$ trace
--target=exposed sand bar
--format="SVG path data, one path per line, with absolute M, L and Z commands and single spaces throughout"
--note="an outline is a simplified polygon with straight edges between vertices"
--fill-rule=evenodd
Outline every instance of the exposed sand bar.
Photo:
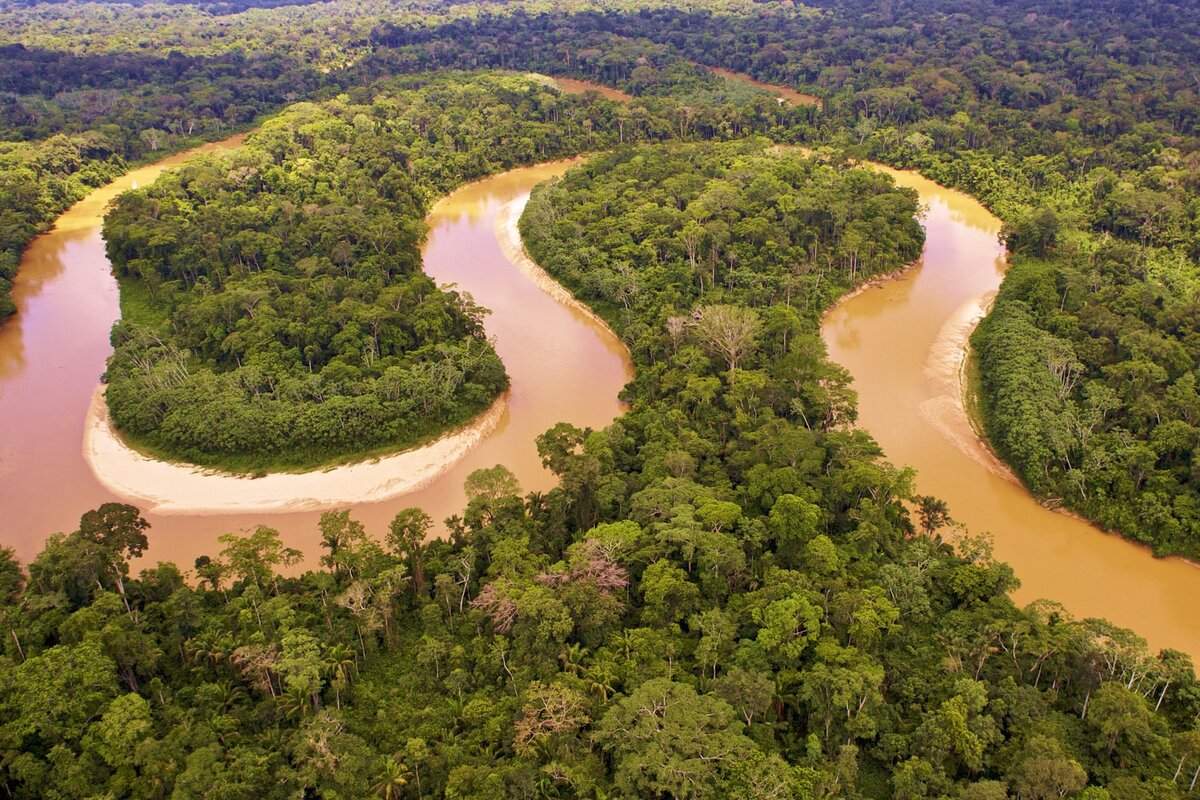
M 489 409 L 470 423 L 424 446 L 371 460 L 300 473 L 269 473 L 257 476 L 238 475 L 149 457 L 128 446 L 114 429 L 105 404 L 103 385 L 94 390 L 84 426 L 83 457 L 98 482 L 110 491 L 160 515 L 234 514 L 251 512 L 280 513 L 322 510 L 384 501 L 425 489 L 451 470 L 488 437 L 506 425 L 511 392 L 504 393 Z M 502 254 L 526 278 L 558 304 L 598 326 L 622 350 L 618 337 L 600 317 L 577 299 L 530 258 L 521 241 L 518 222 L 528 200 L 528 193 L 522 193 L 501 205 L 493 226 Z M 632 375 L 632 367 L 626 350 L 622 359 L 624 369 Z M 579 161 L 574 159 L 559 163 L 559 170 Z M 444 200 L 435 209 L 444 207 Z
M 496 237 L 504 256 L 538 287 L 559 303 L 574 310 L 603 328 L 618 342 L 620 338 L 601 317 L 575 297 L 570 291 L 555 280 L 529 255 L 524 246 L 518 224 L 522 213 L 528 201 L 528 195 L 504 205 L 496 217 L 495 226 Z
M 381 501 L 425 487 L 446 472 L 500 426 L 507 412 L 507 393 L 498 398 L 489 409 L 466 426 L 449 433 L 427 445 L 370 461 L 302 473 L 269 473 L 260 477 L 242 476 L 149 458 L 126 445 L 112 428 L 102 386 L 95 390 L 84 427 L 83 454 L 98 481 L 115 494 L 125 497 L 158 514 L 231 513 L 253 511 L 287 512 L 317 510 Z
M 507 414 L 507 393 L 498 398 L 489 409 L 467 425 L 446 434 L 426 445 L 373 460 L 299 473 L 270 473 L 248 477 L 149 457 L 126 445 L 113 426 L 104 397 L 104 386 L 96 386 L 85 421 L 82 448 L 84 458 L 100 485 L 156 514 L 183 514 L 310 511 L 379 502 L 420 490 L 444 474 L 501 425 Z M 528 200 L 527 193 L 504 204 L 494 228 L 503 253 L 525 275 L 558 302 L 581 313 L 608 330 L 606 324 L 529 258 L 521 241 L 517 223 Z
M 631 100 L 632 96 L 620 90 L 604 85 L 582 80 L 567 78 L 552 78 L 555 85 L 562 91 L 568 94 L 583 94 L 589 91 L 596 91 L 605 98 L 618 102 L 627 102 Z

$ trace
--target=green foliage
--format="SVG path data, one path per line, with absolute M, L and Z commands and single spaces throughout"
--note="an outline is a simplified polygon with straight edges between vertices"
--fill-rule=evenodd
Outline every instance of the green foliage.
M 776 150 L 760 139 L 726 145 L 676 146 L 648 149 L 629 148 L 595 158 L 554 184 L 536 190 L 520 223 L 529 250 L 547 270 L 625 331 L 638 322 L 653 324 L 634 348 L 669 335 L 674 356 L 696 354 L 685 345 L 693 341 L 726 366 L 732 383 L 767 359 L 786 357 L 806 319 L 810 322 L 845 288 L 872 275 L 896 269 L 919 255 L 924 236 L 915 218 L 915 195 L 876 171 L 846 167 Z M 762 387 L 750 382 L 732 400 L 746 412 L 763 400 Z M 752 308 L 773 306 L 769 313 L 755 313 Z
M 1054 498 L 1111 529 L 1152 546 L 1157 552 L 1200 555 L 1200 501 L 1194 457 L 1200 437 L 1200 405 L 1195 392 L 1195 365 L 1200 362 L 1200 345 L 1186 321 L 1197 314 L 1192 294 L 1177 295 L 1160 282 L 1129 269 L 1135 247 L 1118 241 L 1100 245 L 1088 259 L 1018 259 L 1007 277 L 993 310 L 972 339 L 981 366 L 983 415 L 989 436 L 1033 492 Z
M 1182 797 L 1200 764 L 1200 740 L 1192 730 L 1200 689 L 1188 661 L 1171 652 L 1151 657 L 1138 639 L 1095 620 L 1073 622 L 1056 609 L 1017 609 L 1001 594 L 975 600 L 958 595 L 949 576 L 965 568 L 985 568 L 904 527 L 900 502 L 869 535 L 824 485 L 820 470 L 807 476 L 825 522 L 806 550 L 824 554 L 810 568 L 780 569 L 769 539 L 755 534 L 767 517 L 703 495 L 731 496 L 721 480 L 663 486 L 706 528 L 733 530 L 745 559 L 741 578 L 715 582 L 659 535 L 668 523 L 639 524 L 612 510 L 591 530 L 569 527 L 565 546 L 553 532 L 568 516 L 564 489 L 530 496 L 502 514 L 461 529 L 456 541 L 418 541 L 427 523 L 411 511 L 397 516 L 400 552 L 384 552 L 346 512 L 329 512 L 319 523 L 332 555 L 321 570 L 287 578 L 277 573 L 294 556 L 270 529 L 223 537 L 221 557 L 203 560 L 207 584 L 191 588 L 168 564 L 124 579 L 128 606 L 113 592 L 129 564 L 119 547 L 91 597 L 72 603 L 64 592 L 79 570 L 50 548 L 29 566 L 33 579 L 2 612 L 8 640 L 0 676 L 0 779 L 14 798 L 230 796 L 293 797 L 525 796 L 528 792 L 667 797 L 898 797 L 1029 798 Z M 917 565 L 933 616 L 889 616 L 883 571 Z M 135 509 L 113 505 L 88 513 L 60 545 L 76 552 L 103 530 L 145 530 Z M 639 477 L 637 458 L 629 458 L 631 473 L 611 462 L 602 469 L 634 488 L 673 480 Z M 635 411 L 622 433 L 631 454 L 649 444 Z M 435 578 L 416 590 L 404 578 L 414 558 Z M 856 465 L 827 462 L 834 484 Z M 867 497 L 851 501 L 859 516 L 871 513 Z
M 726 780 L 731 769 L 754 750 L 753 742 L 741 734 L 733 710 L 723 701 L 708 695 L 698 695 L 692 687 L 665 679 L 653 679 L 646 682 L 610 709 L 597 726 L 597 741 L 614 755 L 614 787 L 627 796 L 664 796 L 681 799 L 712 796 Z
M 849 428 L 855 406 L 844 373 L 824 360 L 814 320 L 838 293 L 870 273 L 903 263 L 919 249 L 910 196 L 836 161 L 777 156 L 755 142 L 710 150 L 631 148 L 597 159 L 531 204 L 527 236 L 543 235 L 541 259 L 611 321 L 631 347 L 638 370 L 627 415 L 604 432 L 559 426 L 539 439 L 539 453 L 562 485 L 522 499 L 484 474 L 450 541 L 423 542 L 430 521 L 411 510 L 394 519 L 386 552 L 340 511 L 322 520 L 329 571 L 279 576 L 295 556 L 271 529 L 225 538 L 222 556 L 198 561 L 195 589 L 168 565 L 131 579 L 127 562 L 138 542 L 89 523 L 49 540 L 24 581 L 5 566 L 0 692 L 0 779 L 12 797 L 576 796 L 1001 798 L 1075 795 L 1090 800 L 1186 797 L 1198 785 L 1197 684 L 1185 657 L 1149 654 L 1133 635 L 1041 605 L 1017 610 L 1005 596 L 1012 572 L 975 549 L 958 554 L 928 535 L 947 520 L 934 499 L 912 497 L 910 477 L 885 465 L 870 438 Z M 1009 245 L 1021 253 L 993 317 L 997 389 L 1016 421 L 998 436 L 1030 485 L 1134 488 L 1123 502 L 1165 550 L 1188 523 L 1192 349 L 1188 307 L 1195 262 L 1195 15 L 1185 4 L 895 3 L 849 0 L 812 7 L 727 2 L 571 4 L 555 13 L 518 1 L 487 14 L 471 3 L 391 7 L 342 3 L 214 20 L 192 9 L 2 10 L 4 27 L 41 46 L 5 48 L 3 122 L 16 139 L 119 123 L 105 146 L 73 157 L 61 141 L 0 146 L 0 214 L 17 249 L 79 191 L 52 178 L 66 173 L 95 186 L 107 158 L 180 146 L 190 118 L 236 124 L 322 85 L 347 97 L 298 108 L 241 157 L 197 168 L 160 201 L 168 220 L 200 215 L 239 259 L 171 258 L 180 241 L 128 268 L 150 294 L 182 300 L 205 281 L 213 292 L 243 280 L 237 300 L 262 312 L 277 298 L 270 281 L 361 283 L 337 237 L 310 219 L 326 273 L 285 275 L 258 250 L 281 218 L 253 201 L 267 180 L 289 178 L 343 222 L 388 184 L 339 185 L 340 176 L 383 176 L 353 148 L 359 136 L 373 143 L 422 91 L 433 123 L 450 107 L 466 125 L 412 142 L 431 157 L 403 161 L 412 210 L 466 178 L 553 153 L 669 138 L 712 139 L 755 133 L 848 146 L 972 192 L 1004 217 Z M 386 89 L 395 104 L 382 112 L 358 87 L 387 72 L 502 65 L 615 82 L 639 97 L 624 107 L 522 87 L 488 110 L 459 80 Z M 129 326 L 117 344 L 141 341 L 147 374 L 169 385 L 183 368 L 221 375 L 276 364 L 236 360 L 270 339 L 156 342 Z M 821 93 L 824 107 L 791 108 L 710 75 L 690 61 L 731 66 Z M 248 381 L 219 413 L 224 435 L 271 427 L 241 415 L 273 387 Z M 328 335 L 321 381 L 380 381 Z M 348 400 L 309 427 L 315 436 L 372 411 Z M 528 136 L 487 141 L 517 127 L 506 106 L 541 122 Z M 1087 427 L 1102 461 L 1080 462 L 1072 440 Z M 16 270 L 15 251 L 0 255 L 0 291 Z M 211 220 L 194 200 L 212 199 L 230 217 Z M 305 179 L 300 162 L 312 151 L 327 159 Z M 271 39 L 330 73 L 298 67 Z M 439 374 L 423 373 L 421 397 L 436 397 Z M 698 328 L 705 316 L 742 342 Z M 155 330 L 166 313 L 137 320 Z M 278 319 L 304 320 L 288 305 Z
M 563 130 L 546 125 L 544 107 L 559 95 L 530 79 L 491 76 L 468 79 L 445 78 L 359 104 L 346 99 L 296 107 L 260 128 L 246 149 L 228 157 L 194 162 L 141 191 L 125 194 L 105 223 L 108 251 L 118 275 L 130 281 L 147 310 L 113 329 L 116 351 L 106 372 L 110 410 L 119 429 L 153 450 L 200 463 L 255 469 L 270 466 L 302 466 L 420 441 L 481 411 L 507 383 L 503 368 L 482 332 L 482 310 L 466 296 L 438 289 L 419 269 L 424 215 L 429 201 L 468 179 L 541 157 L 578 151 L 591 139 L 581 127 Z
M 102 137 L 69 136 L 58 134 L 40 142 L 22 143 L 0 141 L 0 324 L 16 310 L 10 296 L 12 281 L 16 274 L 20 255 L 34 236 L 47 229 L 55 218 L 92 189 L 107 183 L 125 170 L 125 161 L 116 154 L 114 146 Z

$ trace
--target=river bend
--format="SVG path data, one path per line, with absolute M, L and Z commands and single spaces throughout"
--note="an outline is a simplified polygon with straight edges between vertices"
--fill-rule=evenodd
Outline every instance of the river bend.
M 974 532 L 993 533 L 995 556 L 1012 565 L 1022 585 L 1014 596 L 1020 603 L 1046 597 L 1060 603 L 1077 618 L 1102 617 L 1136 631 L 1155 648 L 1172 647 L 1200 659 L 1200 570 L 1180 559 L 1155 559 L 1150 551 L 1068 515 L 1046 509 L 1019 484 L 976 434 L 963 408 L 961 373 L 967 338 L 990 305 L 1007 266 L 1004 251 L 998 240 L 1000 221 L 970 197 L 911 173 L 888 170 L 900 184 L 917 189 L 926 208 L 927 245 L 920 264 L 897 278 L 851 296 L 828 313 L 821 329 L 831 358 L 851 371 L 859 398 L 859 424 L 875 437 L 891 462 L 916 468 L 918 492 L 939 496 L 949 504 L 951 516 Z
M 111 499 L 138 503 L 153 526 L 148 560 L 170 560 L 187 569 L 199 554 L 217 554 L 219 534 L 251 531 L 258 523 L 274 527 L 315 566 L 319 551 L 317 522 L 321 508 L 351 506 L 370 532 L 381 533 L 399 509 L 418 505 L 439 521 L 464 509 L 463 481 L 472 470 L 502 463 L 515 473 L 525 491 L 548 490 L 556 482 L 537 456 L 535 438 L 560 420 L 582 427 L 603 428 L 623 411 L 617 395 L 633 374 L 628 352 L 612 331 L 563 293 L 549 294 L 506 256 L 497 231 L 518 214 L 533 186 L 568 169 L 570 161 L 515 170 L 463 187 L 438 203 L 429 216 L 430 231 L 423 253 L 425 271 L 440 284 L 454 283 L 492 311 L 484 323 L 512 381 L 485 438 L 451 463 L 437 465 L 436 478 L 405 494 L 385 491 L 389 479 L 406 480 L 375 464 L 358 465 L 348 481 L 336 473 L 320 473 L 295 496 L 260 491 L 257 479 L 218 479 L 176 467 L 150 473 L 166 479 L 154 486 L 96 478 L 83 454 L 83 434 L 91 399 L 109 354 L 108 331 L 119 314 L 117 287 L 104 253 L 101 226 L 104 209 L 120 191 L 152 181 L 162 169 L 183 159 L 181 155 L 130 174 L 92 194 L 61 216 L 54 230 L 36 240 L 23 257 L 14 292 L 19 314 L 0 330 L 0 503 L 9 522 L 4 540 L 26 561 L 36 555 L 49 532 L 73 530 L 83 512 Z M 232 502 L 259 509 L 231 514 L 225 509 Z M 328 492 L 320 483 L 340 484 Z
M 915 466 L 919 490 L 948 500 L 952 515 L 973 530 L 994 533 L 996 556 L 1012 564 L 1022 583 L 1016 599 L 1024 602 L 1043 597 L 1061 602 L 1075 617 L 1103 617 L 1136 630 L 1155 647 L 1172 647 L 1200 657 L 1200 571 L 1180 560 L 1156 560 L 1148 551 L 1062 514 L 1046 510 L 1018 485 L 975 435 L 962 409 L 959 375 L 966 338 L 999 284 L 1006 264 L 997 240 L 999 222 L 976 202 L 913 174 L 896 173 L 898 182 L 916 188 L 928 209 L 926 250 L 921 264 L 894 281 L 859 293 L 829 312 L 822 329 L 832 358 L 851 370 L 859 396 L 860 423 L 876 437 L 893 463 Z M 554 483 L 537 458 L 533 439 L 559 420 L 590 427 L 604 426 L 622 411 L 615 395 L 632 374 L 628 354 L 611 331 L 559 294 L 552 297 L 506 256 L 498 238 L 535 184 L 566 170 L 567 164 L 550 164 L 507 173 L 459 189 L 432 210 L 424 267 L 438 283 L 455 283 L 493 311 L 486 324 L 513 382 L 495 431 L 425 488 L 384 501 L 354 504 L 354 515 L 377 534 L 401 507 L 419 505 L 439 520 L 463 509 L 462 481 L 471 470 L 503 463 L 516 473 L 525 490 L 545 490 Z M 103 211 L 114 196 L 134 184 L 144 184 L 185 156 L 175 156 L 96 191 L 63 215 L 53 231 L 37 239 L 23 257 L 13 292 L 20 313 L 0 330 L 0 504 L 8 521 L 4 543 L 15 547 L 22 560 L 33 558 L 50 532 L 73 529 L 81 513 L 117 496 L 96 480 L 82 454 L 81 440 L 89 405 L 109 352 L 108 331 L 118 314 L 117 291 L 99 234 Z M 189 567 L 196 555 L 217 553 L 220 533 L 249 531 L 260 522 L 276 528 L 314 564 L 318 554 L 317 511 L 221 514 L 219 493 L 204 513 L 147 514 L 154 527 L 148 557 Z

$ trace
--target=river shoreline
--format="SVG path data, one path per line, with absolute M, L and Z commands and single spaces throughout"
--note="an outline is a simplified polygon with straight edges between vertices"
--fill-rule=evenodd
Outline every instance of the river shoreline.
M 921 261 L 856 287 L 826 311 L 822 331 L 834 360 L 851 368 L 860 394 L 860 428 L 870 431 L 894 462 L 918 467 L 918 490 L 947 499 L 954 514 L 975 531 L 995 531 L 996 558 L 1011 563 L 1025 586 L 1014 594 L 1018 602 L 1054 597 L 1077 617 L 1105 617 L 1146 637 L 1154 647 L 1169 646 L 1200 656 L 1200 628 L 1192 612 L 1200 598 L 1193 563 L 1151 558 L 1147 550 L 1116 536 L 1095 536 L 1097 530 L 1060 511 L 1047 521 L 1044 508 L 1014 479 L 976 468 L 973 460 L 949 457 L 961 449 L 945 440 L 908 406 L 927 395 L 922 367 L 935 333 L 963 302 L 997 286 L 1004 266 L 995 241 L 995 218 L 961 193 L 941 190 L 920 176 L 902 173 L 902 181 L 932 200 L 937 233 L 929 235 Z M 567 321 L 550 323 L 560 314 L 577 317 L 578 327 L 596 329 L 596 317 L 574 299 L 566 308 L 548 298 L 546 307 L 536 303 L 543 292 L 519 274 L 515 285 L 499 275 L 511 264 L 500 255 L 523 250 L 513 227 L 521 210 L 508 207 L 503 226 L 495 215 L 535 183 L 561 170 L 536 170 L 532 173 L 467 189 L 446 203 L 439 225 L 454 242 L 432 235 L 423 256 L 439 283 L 456 283 L 496 310 L 487 323 L 516 366 L 507 414 L 496 432 L 420 490 L 377 504 L 358 482 L 333 505 L 350 506 L 369 528 L 382 529 L 401 506 L 419 506 L 438 519 L 462 512 L 462 482 L 471 470 L 505 463 L 529 490 L 542 491 L 552 485 L 532 442 L 556 420 L 597 429 L 621 412 L 614 395 L 630 378 L 628 352 L 605 324 L 605 342 L 596 343 L 586 331 L 568 341 Z M 116 295 L 97 227 L 103 204 L 121 188 L 115 184 L 86 198 L 22 257 L 23 313 L 9 326 L 0 364 L 9 366 L 7 418 L 26 421 L 10 427 L 0 448 L 2 506 L 25 524 L 26 535 L 11 542 L 29 559 L 40 550 L 46 531 L 71 529 L 81 511 L 117 498 L 81 456 L 80 435 L 103 363 Z M 314 507 L 271 488 L 261 511 L 237 503 L 217 482 L 186 504 L 156 507 L 156 536 L 148 558 L 184 563 L 217 547 L 217 535 L 265 524 L 278 529 L 289 544 L 316 552 Z M 963 345 L 973 325 L 960 331 L 944 415 L 961 415 Z M 964 446 L 985 450 L 973 430 L 961 431 Z M 234 478 L 243 485 L 268 485 L 269 478 Z M 916 310 L 906 318 L 893 316 L 907 302 Z M 836 312 L 856 299 L 865 304 L 843 315 Z M 150 168 L 135 176 L 139 184 L 153 179 Z M 515 268 L 528 275 L 529 263 L 514 258 Z M 327 472 L 316 472 L 316 481 L 329 481 Z
M 507 420 L 510 391 L 501 394 L 487 410 L 465 425 L 446 432 L 430 443 L 391 454 L 299 472 L 274 472 L 240 474 L 152 457 L 128 445 L 112 425 L 102 385 L 95 388 L 84 424 L 82 454 L 95 479 L 109 491 L 143 505 L 147 510 L 164 515 L 313 511 L 384 501 L 425 488 L 452 469 Z M 521 273 L 556 302 L 584 316 L 620 341 L 605 321 L 547 273 L 528 255 L 517 226 L 529 195 L 506 202 L 495 219 L 494 232 L 502 253 Z M 507 174 L 501 173 L 466 184 L 461 190 Z M 579 163 L 578 157 L 548 163 L 554 165 Z M 434 204 L 431 214 L 454 193 Z
M 1104 530 L 1094 521 L 1065 505 L 1047 505 L 1047 498 L 1040 497 L 1029 489 L 1014 472 L 1012 468 L 995 450 L 986 434 L 980 398 L 972 402 L 970 375 L 973 367 L 978 368 L 970 339 L 978 325 L 991 311 L 997 295 L 994 291 L 981 299 L 980 314 L 965 335 L 950 343 L 956 345 L 959 353 L 960 365 L 957 371 L 961 411 L 974 433 L 976 447 L 987 454 L 986 462 L 993 472 L 1016 485 L 1047 510 L 1089 526 L 1102 535 L 1114 537 L 1144 550 L 1156 559 L 1165 560 L 1178 560 L 1196 569 L 1200 569 L 1200 561 L 1186 556 L 1177 554 L 1159 555 L 1148 545 L 1126 536 L 1118 530 Z
M 841 295 L 830 305 L 825 308 L 819 317 L 822 323 L 845 303 L 872 289 L 879 288 L 899 279 L 921 264 L 921 259 L 919 258 L 894 270 L 873 277 L 855 286 Z
M 576 298 L 571 291 L 558 282 L 529 255 L 523 243 L 519 228 L 519 221 L 526 203 L 514 201 L 505 205 L 497 216 L 494 226 L 497 240 L 505 257 L 537 286 L 561 304 L 571 308 L 605 329 L 616 339 L 621 339 L 607 322 L 588 306 Z
M 148 510 L 158 514 L 221 514 L 251 511 L 276 512 L 323 510 L 352 504 L 378 502 L 424 488 L 452 468 L 487 436 L 500 427 L 507 415 L 507 392 L 501 394 L 485 412 L 464 426 L 448 432 L 429 444 L 372 460 L 300 473 L 268 473 L 256 476 L 238 475 L 191 465 L 153 459 L 126 445 L 111 425 L 102 385 L 95 390 L 84 426 L 83 456 L 98 482 L 116 494 L 141 503 Z
M 1064 505 L 1052 506 L 1029 489 L 992 446 L 985 432 L 980 409 L 972 410 L 968 373 L 972 358 L 971 336 L 993 307 L 998 291 L 990 291 L 964 304 L 944 325 L 935 340 L 926 365 L 926 374 L 932 383 L 952 386 L 953 392 L 926 401 L 921 408 L 923 418 L 947 440 L 990 472 L 1018 487 L 1042 508 L 1088 526 L 1101 535 L 1110 536 L 1138 547 L 1157 559 L 1175 559 L 1200 570 L 1200 561 L 1178 554 L 1159 556 L 1147 545 L 1125 536 L 1118 531 L 1102 529 L 1092 520 Z M 845 293 L 822 313 L 822 322 L 845 303 L 870 290 L 880 288 L 904 277 L 922 262 L 918 259 L 896 270 L 876 276 Z M 969 438 L 963 436 L 951 425 L 945 424 L 947 417 L 945 411 L 965 421 L 973 435 Z M 873 167 L 880 166 L 870 162 L 864 162 Z
M 900 184 L 917 190 L 926 209 L 927 240 L 920 267 L 877 278 L 842 297 L 823 317 L 821 331 L 831 360 L 850 371 L 859 400 L 858 428 L 869 432 L 892 463 L 916 469 L 915 490 L 947 501 L 951 516 L 973 532 L 990 534 L 996 559 L 1011 565 L 1020 584 L 1011 595 L 1021 605 L 1046 597 L 1060 603 L 1075 619 L 1104 618 L 1145 638 L 1152 649 L 1173 648 L 1200 659 L 1200 624 L 1194 614 L 1200 595 L 1195 562 L 1177 556 L 1157 558 L 1149 547 L 1104 530 L 1066 508 L 1050 508 L 1030 492 L 991 448 L 967 408 L 969 343 L 971 334 L 988 311 L 1006 270 L 1007 257 L 997 238 L 1000 221 L 975 199 L 909 171 L 886 169 Z

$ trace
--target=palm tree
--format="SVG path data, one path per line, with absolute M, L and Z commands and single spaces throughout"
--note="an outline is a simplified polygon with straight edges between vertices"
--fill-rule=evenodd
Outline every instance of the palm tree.
M 300 718 L 306 716 L 310 707 L 310 699 L 307 690 L 303 687 L 294 687 L 279 696 L 277 703 L 278 708 L 285 718 L 291 719 Z
M 216 684 L 221 696 L 221 707 L 223 711 L 228 711 L 242 701 L 247 699 L 247 694 L 244 688 L 231 682 L 230 680 L 226 679 Z
M 331 678 L 331 684 L 335 690 L 335 701 L 338 708 L 340 708 L 340 696 L 343 690 L 348 688 L 353 673 L 357 668 L 357 653 L 350 647 L 343 643 L 337 643 L 329 648 L 326 654 L 325 671 Z
M 608 664 L 600 663 L 586 669 L 583 676 L 589 691 L 598 696 L 605 703 L 616 691 L 618 679 Z
M 371 790 L 383 800 L 395 800 L 400 797 L 401 790 L 408 784 L 408 776 L 412 774 L 406 765 L 394 756 L 386 756 L 381 761 L 381 776 Z
M 560 653 L 559 658 L 563 665 L 563 670 L 578 676 L 584 671 L 584 664 L 589 650 L 578 643 L 571 643 Z

